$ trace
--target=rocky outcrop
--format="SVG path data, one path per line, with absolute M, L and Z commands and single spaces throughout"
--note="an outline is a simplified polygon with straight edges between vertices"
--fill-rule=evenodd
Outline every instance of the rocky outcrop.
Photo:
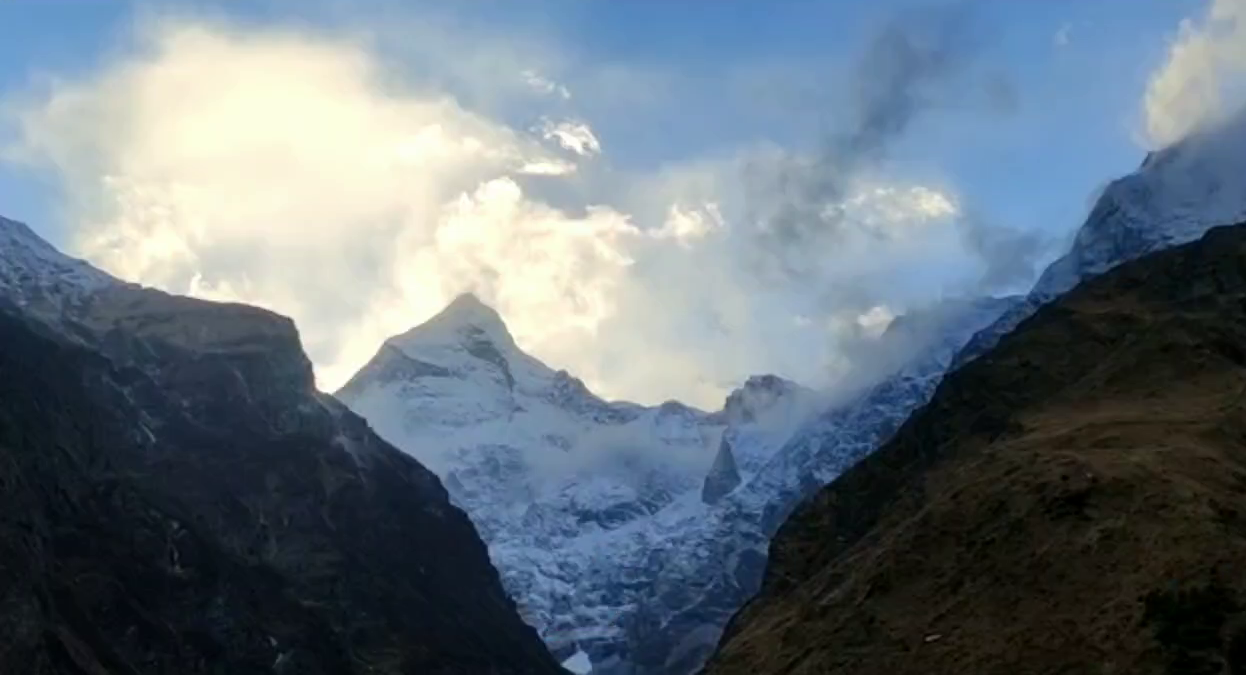
M 562 673 L 534 631 L 521 621 L 468 518 L 452 504 L 436 476 L 376 436 L 362 419 L 314 388 L 311 369 L 291 321 L 257 308 L 197 301 L 121 284 L 65 259 L 50 267 L 48 249 L 19 260 L 0 249 L 14 283 L 0 289 L 0 533 L 0 671 L 52 675 L 167 673 L 355 673 Z M 85 287 L 62 270 L 104 281 Z
M 737 487 L 742 481 L 741 477 L 731 450 L 731 445 L 728 437 L 724 435 L 710 470 L 705 479 L 702 489 L 701 496 L 702 502 L 708 505 L 715 504 Z
M 1126 263 L 1043 308 L 940 384 L 930 402 L 903 425 L 889 442 L 824 488 L 783 524 L 772 544 L 763 587 L 735 618 L 705 673 L 1049 673 L 1053 672 L 1234 673 L 1246 668 L 1246 531 L 1238 514 L 1246 510 L 1246 432 L 1242 394 L 1246 367 L 1246 226 L 1213 229 L 1201 240 Z

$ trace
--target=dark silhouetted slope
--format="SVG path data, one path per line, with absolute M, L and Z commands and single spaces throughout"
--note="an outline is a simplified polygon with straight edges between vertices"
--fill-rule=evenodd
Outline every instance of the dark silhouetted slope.
M 246 674 L 550 674 L 563 672 L 506 596 L 476 531 L 430 472 L 374 435 L 363 420 L 314 388 L 310 367 L 290 321 L 255 308 L 196 301 L 129 286 L 93 289 L 62 314 L 0 300 L 0 665 L 0 672 L 28 675 Z
M 887 443 L 805 503 L 775 535 L 761 593 L 735 617 L 706 671 L 711 675 L 806 674 L 1123 673 L 1213 674 L 1246 672 L 1246 646 L 1246 226 L 1212 229 L 1202 239 L 1121 265 L 1037 311 L 991 349 L 945 378 L 932 397 Z

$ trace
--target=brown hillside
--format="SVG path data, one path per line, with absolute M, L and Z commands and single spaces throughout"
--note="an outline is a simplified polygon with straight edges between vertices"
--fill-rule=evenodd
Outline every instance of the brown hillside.
M 825 674 L 1179 674 L 1246 673 L 1246 226 L 1213 229 L 1202 240 L 1137 260 L 1083 285 L 1023 323 L 993 350 L 945 379 L 930 404 L 915 414 L 884 447 L 820 492 L 785 524 L 774 541 L 763 589 L 735 618 L 706 672 L 712 675 Z

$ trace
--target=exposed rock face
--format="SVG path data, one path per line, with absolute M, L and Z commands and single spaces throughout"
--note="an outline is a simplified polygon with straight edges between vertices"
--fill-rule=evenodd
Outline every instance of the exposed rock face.
M 452 504 L 436 476 L 377 437 L 363 420 L 314 388 L 311 369 L 290 320 L 250 307 L 202 302 L 127 285 L 69 259 L 8 221 L 0 223 L 0 242 L 24 242 L 0 248 L 0 463 L 0 672 L 79 675 L 154 673 L 361 673 L 562 673 L 534 631 L 521 621 L 468 518 Z
M 720 443 L 719 449 L 703 484 L 701 496 L 704 503 L 710 505 L 715 504 L 737 487 L 742 481 L 733 456 L 729 439 L 725 436 Z
M 1246 669 L 1246 534 L 1240 514 L 1246 511 L 1246 350 L 1246 226 L 1214 229 L 1199 241 L 1126 263 L 1041 309 L 995 346 L 943 379 L 929 404 L 908 420 L 882 448 L 851 468 L 788 518 L 774 540 L 762 590 L 733 620 L 706 673 L 1052 673 L 1056 672 L 1233 673 Z

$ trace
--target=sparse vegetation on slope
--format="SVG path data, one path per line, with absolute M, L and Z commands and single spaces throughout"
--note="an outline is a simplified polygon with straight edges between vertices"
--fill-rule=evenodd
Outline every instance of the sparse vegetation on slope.
M 880 449 L 804 504 L 777 533 L 761 594 L 736 616 L 706 672 L 710 675 L 803 674 L 1120 673 L 1185 675 L 1246 672 L 1246 261 L 1246 226 L 1213 229 L 1199 241 L 1139 259 L 1085 283 L 1023 323 L 992 350 L 947 377 L 931 400 Z

